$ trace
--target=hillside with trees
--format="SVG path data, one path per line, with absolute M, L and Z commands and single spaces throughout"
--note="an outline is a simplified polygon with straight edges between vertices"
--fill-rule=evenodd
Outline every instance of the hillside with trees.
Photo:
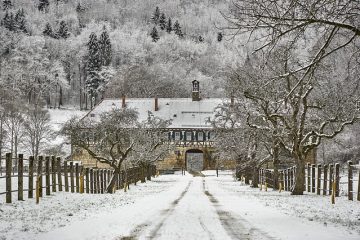
M 243 48 L 224 40 L 219 26 L 224 25 L 226 20 L 221 16 L 220 11 L 228 9 L 227 1 L 206 0 L 202 1 L 141 1 L 115 0 L 111 1 L 99 0 L 80 1 L 70 0 L 4 0 L 2 4 L 0 14 L 1 24 L 0 28 L 1 54 L 0 70 L 1 84 L 19 90 L 28 103 L 45 102 L 48 107 L 60 107 L 64 105 L 71 104 L 83 109 L 89 109 L 103 97 L 120 97 L 124 95 L 131 97 L 186 97 L 190 94 L 189 84 L 194 78 L 202 82 L 202 94 L 206 97 L 223 95 L 223 73 L 243 57 Z

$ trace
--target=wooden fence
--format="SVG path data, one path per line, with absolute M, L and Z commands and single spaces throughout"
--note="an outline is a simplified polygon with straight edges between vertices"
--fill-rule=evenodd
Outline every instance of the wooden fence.
M 37 160 L 31 156 L 27 159 L 24 159 L 23 154 L 19 154 L 16 160 L 16 165 L 13 164 L 14 160 L 10 154 L 6 154 L 5 163 L 5 176 L 1 172 L 0 180 L 6 178 L 5 185 L 5 191 L 0 192 L 0 195 L 6 195 L 6 203 L 12 203 L 12 193 L 17 192 L 17 196 L 20 201 L 24 200 L 24 192 L 27 192 L 28 198 L 34 198 L 34 194 L 38 198 L 43 196 L 45 191 L 45 195 L 49 195 L 53 192 L 62 191 L 74 193 L 78 193 L 101 194 L 106 192 L 106 188 L 114 173 L 114 170 L 108 169 L 86 168 L 77 162 L 67 161 L 62 161 L 60 157 L 51 156 L 39 156 Z M 149 176 L 155 176 L 156 172 L 156 166 L 151 164 L 145 177 L 141 168 L 137 167 L 130 168 L 125 171 L 121 171 L 116 178 L 115 190 L 121 189 L 125 187 L 129 188 L 129 184 L 135 184 L 143 178 Z M 12 179 L 17 178 L 17 188 L 12 187 Z M 27 179 L 27 185 L 24 190 L 24 179 Z
M 305 171 L 305 191 L 319 195 L 332 195 L 335 189 L 334 196 L 336 197 L 340 197 L 340 190 L 343 189 L 347 194 L 349 200 L 353 200 L 355 195 L 357 200 L 360 201 L 360 185 L 359 181 L 360 177 L 360 171 L 359 166 L 354 165 L 351 161 L 341 167 L 340 164 L 329 164 L 323 165 L 307 164 Z M 287 191 L 291 191 L 295 183 L 296 167 L 290 167 L 288 168 L 279 170 L 278 181 L 279 186 L 276 187 Z M 261 168 L 259 171 L 259 185 L 274 188 L 274 174 L 272 169 L 265 169 Z

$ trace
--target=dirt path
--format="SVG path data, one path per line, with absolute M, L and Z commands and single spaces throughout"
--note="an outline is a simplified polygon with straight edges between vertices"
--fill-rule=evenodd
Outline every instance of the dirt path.
M 230 212 L 222 210 L 221 204 L 207 189 L 206 178 L 200 177 L 196 177 L 191 179 L 185 188 L 177 198 L 165 209 L 158 213 L 157 217 L 140 224 L 132 230 L 129 236 L 120 237 L 119 239 L 210 239 L 240 239 L 244 240 L 257 239 L 272 239 L 268 236 L 257 229 L 246 224 L 246 221 L 239 216 L 234 215 Z

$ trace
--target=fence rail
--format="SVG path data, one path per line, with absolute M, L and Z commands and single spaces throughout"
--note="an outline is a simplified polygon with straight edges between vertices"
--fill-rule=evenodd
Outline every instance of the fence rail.
M 305 191 L 319 195 L 330 195 L 335 197 L 339 197 L 341 188 L 345 189 L 345 192 L 349 200 L 354 200 L 354 196 L 356 196 L 356 200 L 360 201 L 360 167 L 355 165 L 350 161 L 342 166 L 338 163 L 334 164 L 317 165 L 313 164 L 307 164 L 305 170 L 305 183 L 304 187 Z M 287 191 L 291 191 L 294 187 L 296 176 L 296 167 L 295 166 L 284 169 L 280 169 L 278 172 L 278 179 L 275 179 L 273 169 L 259 169 L 259 185 Z M 276 181 L 279 185 L 277 186 L 273 186 Z M 355 187 L 357 182 L 357 188 Z
M 51 156 L 40 156 L 36 159 L 31 156 L 27 159 L 24 159 L 23 154 L 19 154 L 16 160 L 16 172 L 14 172 L 14 165 L 12 156 L 8 153 L 5 158 L 5 176 L 1 176 L 0 179 L 5 177 L 5 191 L 0 192 L 0 195 L 5 195 L 6 203 L 12 203 L 12 193 L 17 192 L 19 201 L 24 200 L 24 192 L 27 192 L 29 199 L 34 198 L 34 191 L 35 193 L 37 202 L 44 194 L 48 196 L 58 191 L 62 191 L 74 193 L 102 194 L 106 192 L 107 187 L 116 171 L 110 169 L 88 168 L 83 167 L 79 162 L 66 161 L 62 161 L 60 157 Z M 113 190 L 116 190 L 125 188 L 129 189 L 129 184 L 135 184 L 139 181 L 144 181 L 146 177 L 149 178 L 156 175 L 156 165 L 150 165 L 146 171 L 140 167 L 134 167 L 118 172 L 115 178 L 115 185 Z M 24 161 L 27 160 L 27 175 L 24 175 Z M 12 179 L 17 179 L 17 188 L 12 187 Z M 24 178 L 27 179 L 27 186 L 24 190 Z

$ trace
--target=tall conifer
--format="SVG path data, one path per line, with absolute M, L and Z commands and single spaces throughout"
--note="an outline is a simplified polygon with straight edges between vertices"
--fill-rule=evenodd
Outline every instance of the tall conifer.
M 42 33 L 43 33 L 43 35 L 50 37 L 54 37 L 54 33 L 50 24 L 51 23 L 47 23 L 45 26 L 45 27 Z
M 160 17 L 160 11 L 159 7 L 156 7 L 155 11 L 151 19 L 153 22 L 153 23 L 157 25 L 159 23 Z
M 8 10 L 12 8 L 13 6 L 12 2 L 10 1 L 12 0 L 3 0 L 2 7 L 3 5 L 3 10 L 7 11 Z
M 60 38 L 67 39 L 70 35 L 70 33 L 69 33 L 67 25 L 65 21 L 61 21 L 60 24 L 59 28 L 57 32 L 57 36 Z
M 100 36 L 99 43 L 99 53 L 101 64 L 102 66 L 106 66 L 110 65 L 112 58 L 112 50 L 111 43 L 108 32 L 107 31 L 105 27 L 104 27 L 103 31 Z
M 165 13 L 163 13 L 160 15 L 159 24 L 161 30 L 165 30 L 166 26 L 166 18 Z
M 23 9 L 19 9 L 21 10 L 18 10 L 15 16 L 14 22 L 16 30 L 22 32 L 26 33 L 28 32 L 26 27 L 26 23 L 25 14 Z
M 169 18 L 167 22 L 166 29 L 166 30 L 167 33 L 171 33 L 173 30 L 172 25 L 172 21 L 170 17 Z
M 174 24 L 173 31 L 174 29 L 175 34 L 179 36 L 181 38 L 183 37 L 183 33 L 182 32 L 181 27 L 178 21 L 176 20 Z
M 95 33 L 91 33 L 89 38 L 89 42 L 87 43 L 88 51 L 88 58 L 86 70 L 87 70 L 87 75 L 86 84 L 87 90 L 91 98 L 91 102 L 93 98 L 96 102 L 97 93 L 97 89 L 98 89 L 100 85 L 100 81 L 99 72 L 101 69 L 101 63 L 99 55 L 99 45 L 97 37 Z
M 154 27 L 151 32 L 150 35 L 153 41 L 153 42 L 157 42 L 160 38 L 157 30 L 156 27 Z
M 38 10 L 41 11 L 47 12 L 49 5 L 49 0 L 39 0 L 38 6 Z

